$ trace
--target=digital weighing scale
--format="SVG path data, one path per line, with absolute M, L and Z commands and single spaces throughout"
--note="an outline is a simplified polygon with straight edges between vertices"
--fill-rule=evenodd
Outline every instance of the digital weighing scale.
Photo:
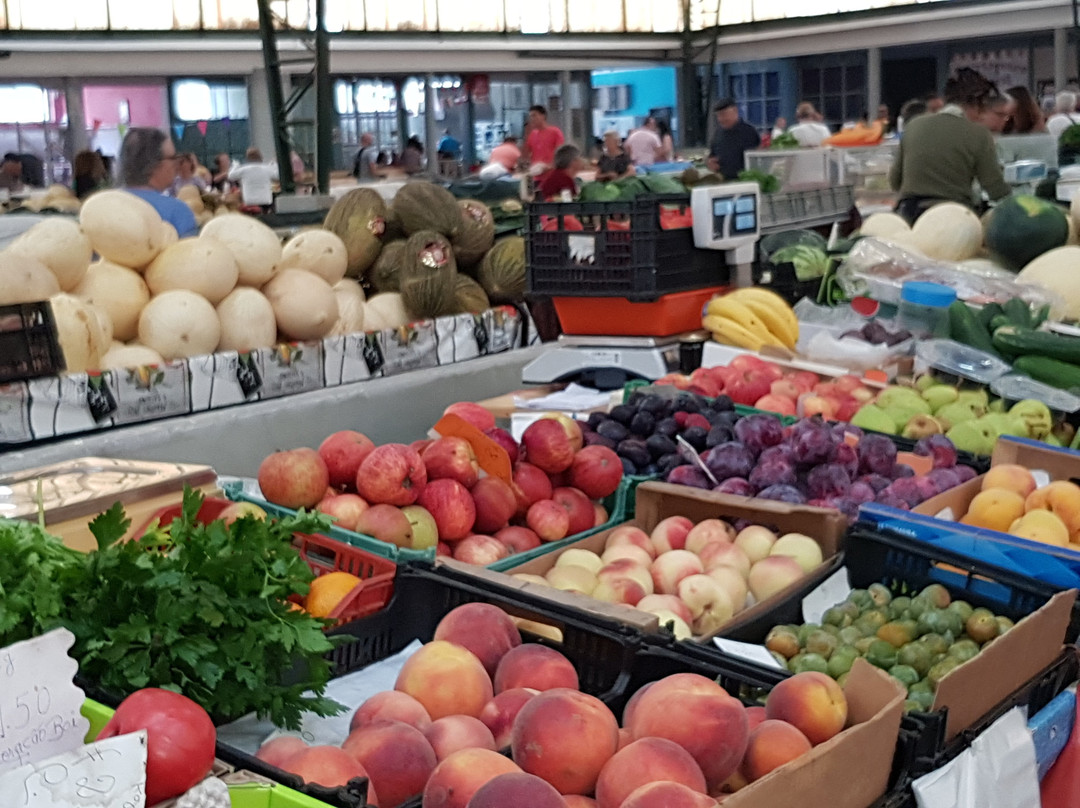
M 531 362 L 522 370 L 522 381 L 528 385 L 575 381 L 603 390 L 616 389 L 632 379 L 655 380 L 679 368 L 679 336 L 656 337 L 590 336 L 561 335 L 555 346 Z M 722 252 L 733 273 L 731 280 L 735 287 L 752 285 L 751 271 L 756 243 L 760 234 L 760 188 L 756 182 L 742 182 L 695 188 L 690 193 L 695 248 Z

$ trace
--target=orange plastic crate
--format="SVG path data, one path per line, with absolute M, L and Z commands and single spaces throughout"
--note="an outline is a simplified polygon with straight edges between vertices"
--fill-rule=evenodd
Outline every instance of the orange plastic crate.
M 729 288 L 717 286 L 663 295 L 653 302 L 632 302 L 622 297 L 556 297 L 552 298 L 563 332 L 572 335 L 650 336 L 669 336 L 701 328 L 702 310 L 710 298 L 725 291 Z

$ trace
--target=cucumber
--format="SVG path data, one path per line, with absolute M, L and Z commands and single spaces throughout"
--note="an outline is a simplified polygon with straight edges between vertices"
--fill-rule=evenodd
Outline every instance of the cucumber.
M 991 334 L 999 328 L 1010 326 L 1017 326 L 1017 324 L 1013 322 L 1009 316 L 1005 314 L 995 316 L 990 322 L 989 331 Z M 1019 326 L 1023 328 L 1027 326 Z
M 1034 379 L 1058 388 L 1067 390 L 1080 389 L 1080 366 L 1054 359 L 1038 356 L 1020 356 L 1014 363 L 1014 369 L 1028 375 Z
M 976 315 L 979 322 L 988 333 L 990 330 L 990 324 L 994 317 L 1004 315 L 1004 311 L 999 303 L 991 302 L 983 306 Z
M 1037 328 L 1043 324 L 1048 318 L 1050 311 L 1050 304 L 1044 304 L 1034 314 L 1032 322 L 1032 328 Z
M 1031 328 L 1033 324 L 1032 313 L 1030 307 L 1024 300 L 1014 297 L 1006 301 L 1002 307 L 1006 316 L 1007 316 L 1013 325 L 1019 326 L 1025 328 Z
M 993 344 L 1001 353 L 1013 356 L 1045 357 L 1080 365 L 1080 337 L 1076 337 L 1008 326 L 995 330 L 993 337 Z
M 981 324 L 973 311 L 965 303 L 957 300 L 950 304 L 948 311 L 949 315 L 949 331 L 951 338 L 955 341 L 997 356 L 997 352 L 985 327 Z

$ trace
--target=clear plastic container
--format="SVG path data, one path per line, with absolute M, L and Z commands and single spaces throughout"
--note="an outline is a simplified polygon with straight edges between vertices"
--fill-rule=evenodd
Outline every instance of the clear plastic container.
M 1053 387 L 1016 373 L 1010 373 L 994 380 L 989 388 L 996 395 L 1008 401 L 1013 402 L 1029 399 L 1040 401 L 1047 405 L 1051 410 L 1067 414 L 1080 410 L 1080 398 L 1066 391 Z
M 949 334 L 949 323 L 948 306 L 957 299 L 956 290 L 944 285 L 930 282 L 909 281 L 902 284 L 900 304 L 898 308 L 897 323 L 914 335 L 947 338 Z
M 940 339 L 932 339 L 917 342 L 915 368 L 918 375 L 932 370 L 984 385 L 988 385 L 996 379 L 1010 372 L 1011 365 L 990 354 L 950 340 Z

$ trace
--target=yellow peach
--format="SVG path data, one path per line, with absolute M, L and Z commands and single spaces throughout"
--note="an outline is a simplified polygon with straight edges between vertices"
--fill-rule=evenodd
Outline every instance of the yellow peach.
M 1007 531 L 1012 524 L 1025 513 L 1025 498 L 1014 491 L 998 488 L 991 488 L 982 491 L 971 501 L 968 511 L 963 520 L 964 523 L 996 531 Z

